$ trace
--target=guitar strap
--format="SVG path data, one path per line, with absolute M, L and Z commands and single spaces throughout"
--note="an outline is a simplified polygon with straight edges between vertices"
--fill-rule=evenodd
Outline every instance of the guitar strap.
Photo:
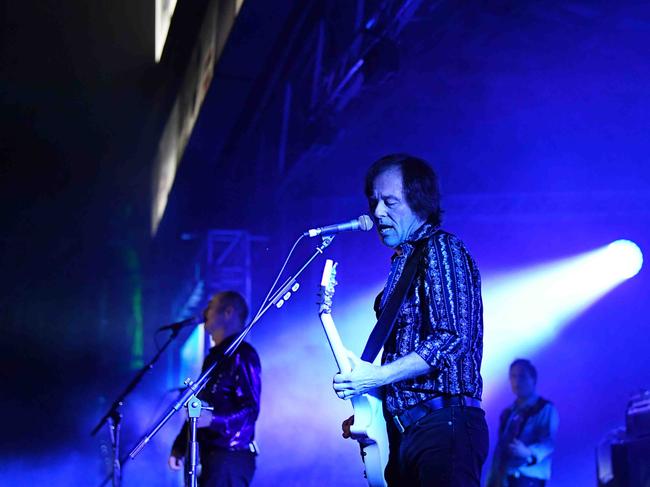
M 523 410 L 520 414 L 520 418 L 515 428 L 514 427 L 513 435 L 509 442 L 516 438 L 520 436 L 528 419 L 541 411 L 549 401 L 541 397 L 539 397 L 535 404 L 530 407 Z M 510 414 L 511 418 L 514 412 L 514 408 Z
M 406 294 L 414 279 L 421 256 L 428 240 L 428 237 L 416 243 L 413 253 L 409 257 L 402 273 L 378 320 L 371 333 L 361 356 L 361 359 L 368 362 L 373 362 L 389 336 L 393 328 L 398 313 L 404 301 Z

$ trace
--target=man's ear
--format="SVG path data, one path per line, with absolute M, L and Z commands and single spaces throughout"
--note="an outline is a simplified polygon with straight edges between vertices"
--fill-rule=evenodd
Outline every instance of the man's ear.
M 233 315 L 233 314 L 235 311 L 234 306 L 230 305 L 228 305 L 224 310 L 224 314 L 225 318 L 229 320 Z

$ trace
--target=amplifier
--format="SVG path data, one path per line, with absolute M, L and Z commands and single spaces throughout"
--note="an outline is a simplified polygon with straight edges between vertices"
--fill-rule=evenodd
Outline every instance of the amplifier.
M 597 473 L 598 487 L 650 487 L 650 436 L 639 438 L 626 438 L 623 430 L 614 430 L 602 441 L 597 449 Z
M 645 391 L 632 397 L 631 397 L 627 407 L 626 416 L 626 433 L 628 437 L 639 438 L 650 434 L 650 391 Z

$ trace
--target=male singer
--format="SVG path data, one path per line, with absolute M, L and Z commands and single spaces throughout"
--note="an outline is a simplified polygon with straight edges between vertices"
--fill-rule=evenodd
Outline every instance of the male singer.
M 200 399 L 215 409 L 202 411 L 197 423 L 201 473 L 198 479 L 199 487 L 246 487 L 250 485 L 255 469 L 256 446 L 254 442 L 255 424 L 259 411 L 261 384 L 260 378 L 261 370 L 260 361 L 254 347 L 243 341 L 231 357 L 215 369 L 211 378 L 199 395 Z M 220 360 L 223 353 L 245 326 L 248 310 L 245 300 L 238 292 L 227 291 L 214 295 L 204 312 L 205 328 L 216 344 L 204 360 L 203 371 L 216 361 Z M 187 445 L 188 426 L 187 421 L 174 442 L 168 463 L 172 470 L 181 470 Z
M 386 286 L 377 301 L 376 312 L 380 313 L 395 288 L 409 257 L 417 250 L 417 270 L 397 316 L 393 329 L 384 346 L 382 365 L 377 366 L 353 357 L 355 365 L 352 372 L 334 376 L 334 389 L 339 397 L 346 399 L 378 387 L 384 390 L 384 409 L 390 445 L 390 455 L 385 477 L 390 486 L 479 487 L 482 467 L 487 455 L 488 436 L 484 413 L 480 406 L 482 383 L 480 372 L 483 330 L 480 275 L 476 263 L 461 240 L 440 228 L 441 214 L 437 175 L 425 161 L 407 154 L 393 154 L 379 159 L 367 170 L 365 192 L 381 241 L 395 250 Z M 349 437 L 353 417 L 343 422 L 343 437 Z

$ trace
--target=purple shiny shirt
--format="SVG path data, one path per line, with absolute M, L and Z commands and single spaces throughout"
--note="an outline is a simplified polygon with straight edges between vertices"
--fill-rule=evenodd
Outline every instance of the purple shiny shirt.
M 198 429 L 197 435 L 200 448 L 205 451 L 210 449 L 247 450 L 254 437 L 256 420 L 260 410 L 261 374 L 261 367 L 258 355 L 250 344 L 242 342 L 233 356 L 214 371 L 206 386 L 199 394 L 199 398 L 213 407 L 213 419 L 210 426 Z M 224 351 L 236 336 L 230 336 L 217 346 L 212 348 L 203 363 L 203 370 L 210 366 Z M 179 457 L 184 456 L 186 450 L 188 426 L 186 422 L 177 437 L 172 448 L 172 455 Z

